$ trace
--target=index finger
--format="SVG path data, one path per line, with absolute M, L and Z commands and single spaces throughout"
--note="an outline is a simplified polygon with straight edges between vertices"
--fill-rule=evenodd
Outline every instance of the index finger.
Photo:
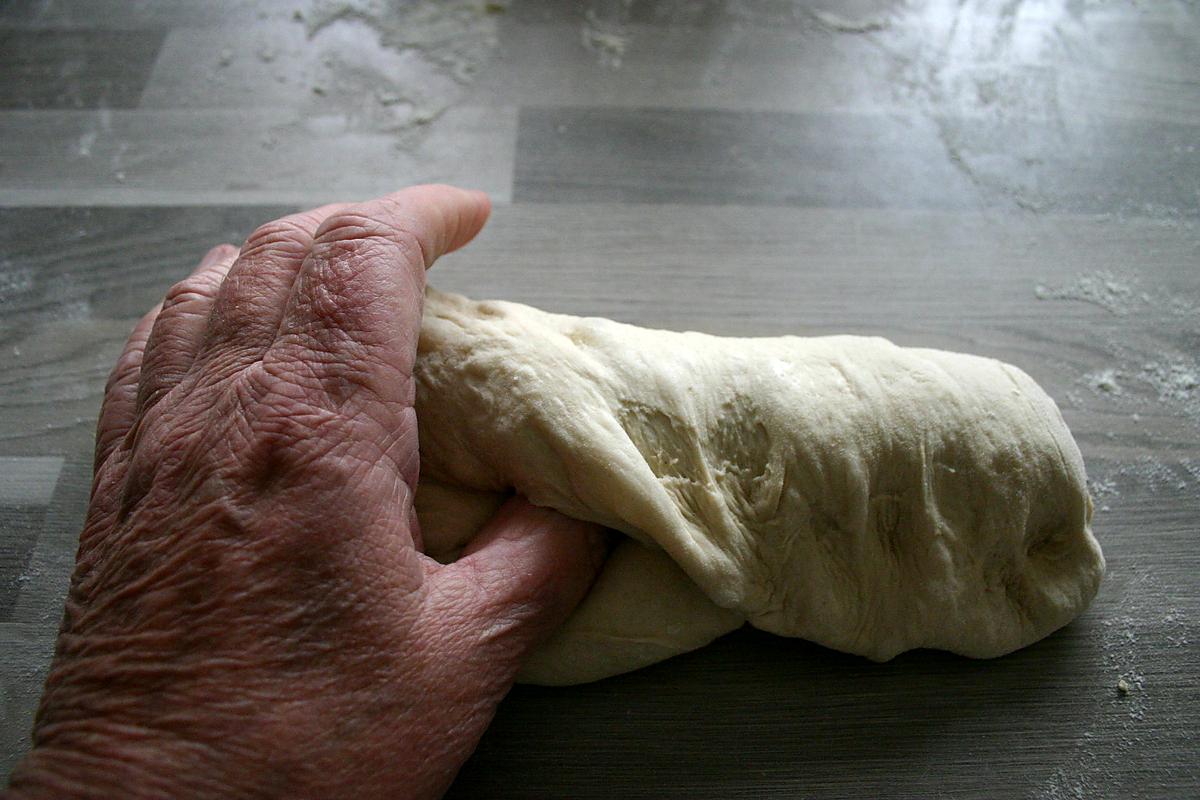
M 480 231 L 491 210 L 485 194 L 444 186 L 419 186 L 358 205 L 348 206 L 326 218 L 314 234 L 312 244 L 298 275 L 273 347 L 277 365 L 294 364 L 303 368 L 306 376 L 338 394 L 364 387 L 384 400 L 411 402 L 411 397 L 395 397 L 397 392 L 407 393 L 412 387 L 399 387 L 395 379 L 410 377 L 415 360 L 425 281 L 424 272 L 442 255 L 465 245 Z

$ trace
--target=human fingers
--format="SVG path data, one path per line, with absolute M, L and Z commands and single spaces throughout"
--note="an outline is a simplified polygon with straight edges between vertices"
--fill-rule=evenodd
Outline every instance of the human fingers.
M 144 315 L 136 324 L 128 337 L 121 353 L 107 380 L 97 426 L 94 459 L 94 466 L 97 470 L 107 459 L 132 426 L 135 415 L 135 408 L 144 350 L 153 325 L 161 307 L 160 303 Z
M 191 274 L 168 290 L 145 346 L 139 383 L 135 413 L 143 413 L 176 385 L 192 364 L 201 346 L 215 298 L 238 253 L 237 248 L 229 244 L 222 244 L 210 250 Z
M 339 203 L 327 205 L 281 218 L 261 225 L 246 239 L 218 292 L 213 304 L 202 357 L 220 361 L 214 367 L 223 374 L 229 374 L 259 359 L 275 338 L 296 277 L 311 247 L 313 234 L 324 219 L 348 205 Z
M 550 509 L 536 507 L 517 496 L 504 504 L 453 564 L 432 568 L 427 580 L 430 587 L 430 621 L 455 620 L 454 624 L 441 626 L 445 634 L 466 641 L 470 659 L 500 665 L 514 674 L 527 654 L 563 622 L 590 588 L 609 551 L 609 536 L 601 526 L 572 519 Z
M 424 272 L 440 256 L 469 242 L 483 226 L 491 209 L 486 194 L 443 186 L 419 186 L 332 213 L 316 230 L 310 252 L 296 280 L 273 351 L 276 365 L 302 365 L 307 379 L 324 388 L 338 403 L 359 388 L 367 388 L 379 400 L 412 404 L 410 374 L 415 358 L 424 288 Z

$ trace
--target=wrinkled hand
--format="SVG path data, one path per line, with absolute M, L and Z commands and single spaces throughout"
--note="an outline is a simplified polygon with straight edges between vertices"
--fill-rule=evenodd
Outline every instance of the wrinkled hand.
M 585 592 L 603 556 L 603 536 L 596 528 L 511 500 L 454 564 L 442 566 L 423 555 L 412 502 L 419 464 L 413 376 L 426 267 L 474 237 L 490 213 L 486 196 L 444 187 L 417 187 L 366 204 L 329 206 L 264 225 L 240 249 L 217 247 L 137 325 L 109 382 L 98 428 L 95 482 L 57 649 L 35 725 L 33 751 L 13 775 L 15 796 L 425 797 L 439 795 L 473 749 L 528 650 L 565 618 Z

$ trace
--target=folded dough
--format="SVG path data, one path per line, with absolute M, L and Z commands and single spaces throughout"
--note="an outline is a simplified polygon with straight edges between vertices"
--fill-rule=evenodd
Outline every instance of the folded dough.
M 1091 602 L 1104 572 L 1104 559 L 1089 527 L 1091 508 L 1079 451 L 1053 401 L 1021 370 L 996 360 L 928 349 L 900 348 L 883 339 L 848 336 L 741 339 L 644 329 L 603 319 L 557 315 L 509 302 L 479 302 L 429 289 L 415 370 L 423 470 L 416 502 L 428 550 L 450 559 L 508 492 L 627 534 L 581 607 L 524 669 L 523 681 L 566 685 L 624 672 L 700 646 L 744 623 L 882 661 L 918 646 L 939 648 L 974 657 L 995 657 L 1034 642 L 1069 622 Z

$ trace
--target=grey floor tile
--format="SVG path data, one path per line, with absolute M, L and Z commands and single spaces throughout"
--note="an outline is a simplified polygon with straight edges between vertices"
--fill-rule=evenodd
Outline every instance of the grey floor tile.
M 792 111 L 893 110 L 934 115 L 1051 118 L 1062 116 L 1137 116 L 1200 123 L 1196 102 L 1200 101 L 1200 25 L 1185 12 L 1166 13 L 1166 3 L 1129 16 L 1098 5 L 1077 16 L 1023 8 L 1015 17 L 978 2 L 960 9 L 961 25 L 950 25 L 956 14 L 936 6 L 874 2 L 838 5 L 845 18 L 880 19 L 882 28 L 859 33 L 832 29 L 813 16 L 819 4 L 792 7 L 800 22 L 789 24 L 751 4 L 677 4 L 703 13 L 637 12 L 670 4 L 634 4 L 630 19 L 592 43 L 589 24 L 580 8 L 546 15 L 515 13 L 500 26 L 497 53 L 480 79 L 474 94 L 520 105 L 604 105 L 760 109 Z M 671 25 L 651 20 L 676 17 L 683 21 Z
M 0 623 L 0 653 L 5 654 L 0 660 L 0 775 L 8 775 L 30 746 L 30 730 L 53 652 L 57 626 Z
M 134 321 L 132 317 L 120 320 L 70 319 L 58 322 L 32 323 L 16 333 L 6 330 L 0 357 L 0 451 L 28 456 L 50 452 L 69 457 L 89 458 L 94 445 L 94 432 L 105 381 L 122 348 Z
M 1013 120 L 938 119 L 941 139 L 950 157 L 996 205 L 1007 199 L 1028 209 L 1200 219 L 1200 124 L 1184 124 L 1161 120 L 1109 119 L 1098 125 L 1075 119 L 1042 122 Z
M 259 0 L 220 0 L 216 2 L 198 2 L 194 0 L 83 0 L 79 2 L 66 2 L 51 0 L 6 0 L 0 7 L 0 25 L 21 26 L 32 29 L 76 27 L 97 30 L 116 30 L 183 25 L 203 25 L 249 23 L 269 18 L 286 18 L 291 16 L 296 8 L 306 6 L 304 0 L 294 3 L 272 3 Z
M 750 13 L 718 25 L 708 20 L 712 7 L 692 17 L 669 3 L 634 7 L 658 11 L 631 13 L 606 50 L 587 44 L 586 23 L 577 8 L 568 22 L 562 14 L 518 14 L 502 28 L 496 61 L 473 90 L 478 94 L 527 106 L 656 108 L 870 114 L 884 119 L 878 136 L 887 136 L 888 116 L 915 119 L 913 145 L 936 184 L 950 164 L 961 174 L 945 183 L 955 196 L 964 177 L 992 207 L 1180 215 L 1194 214 L 1196 171 L 1190 158 L 1200 137 L 1200 30 L 1194 15 L 1176 4 L 1160 4 L 1142 14 L 1107 6 L 1070 13 L 1056 6 L 1011 8 L 1000 4 L 970 3 L 955 11 L 882 3 L 881 27 L 860 33 L 811 24 L 814 4 L 798 10 L 807 23 L 766 22 Z M 874 11 L 844 8 L 842 14 L 869 18 Z M 622 155 L 634 152 L 625 141 L 609 145 Z M 686 25 L 659 25 L 659 19 L 686 19 Z M 519 167 L 519 183 L 530 176 L 527 162 Z M 592 169 L 583 157 L 568 168 Z M 925 146 L 929 131 L 939 146 Z M 570 185 L 574 175 L 553 176 Z
M 650 109 L 526 108 L 521 113 L 514 190 L 515 200 L 536 202 L 591 201 L 726 203 L 879 208 L 979 209 L 1033 209 L 1088 213 L 1154 214 L 1190 218 L 1200 216 L 1200 126 L 1114 119 L 1096 127 L 1018 120 L 1001 121 L 852 114 L 808 114 Z
M 67 457 L 53 496 L 44 514 L 42 527 L 28 559 L 11 616 L 11 622 L 42 625 L 45 630 L 56 630 L 61 618 L 67 590 L 74 565 L 79 536 L 86 514 L 92 476 L 92 458 L 90 452 L 74 452 Z
M 630 202 L 920 208 L 977 208 L 981 199 L 974 186 L 945 158 L 936 128 L 921 119 L 879 115 L 827 114 L 797 114 L 696 110 L 552 108 L 528 108 L 521 111 L 514 189 L 516 201 L 545 202 L 613 201 Z
M 434 286 L 475 296 L 513 299 L 572 314 L 605 316 L 650 327 L 694 328 L 724 335 L 813 335 L 856 332 L 903 338 L 903 342 L 955 349 L 955 337 L 970 335 L 972 347 L 1021 363 L 1018 353 L 987 350 L 1018 337 L 1035 337 L 1050 322 L 1074 343 L 1088 343 L 1091 323 L 1120 323 L 1127 317 L 1085 301 L 1054 303 L 1037 299 L 1036 286 L 1074 285 L 1079 279 L 1108 275 L 1134 301 L 1147 292 L 1146 310 L 1156 309 L 1183 323 L 1200 297 L 1200 271 L 1193 269 L 1196 225 L 1102 215 L 1004 215 L 884 209 L 580 203 L 500 205 L 478 243 L 448 257 L 429 277 Z M 1145 351 L 1187 348 L 1186 333 L 1181 323 L 1176 340 L 1143 345 Z M 1067 392 L 1076 376 L 1047 374 L 1036 376 Z M 1034 338 L 1023 347 L 1027 350 L 1048 347 Z M 1168 298 L 1180 298 L 1180 308 L 1170 312 Z M 1086 284 L 1066 295 L 1086 297 Z
M 35 507 L 47 505 L 52 495 L 64 462 L 62 456 L 14 456 L 0 455 L 0 506 L 11 507 Z
M 510 196 L 516 114 L 513 108 L 455 107 L 416 130 L 388 131 L 315 100 L 302 109 L 275 108 L 236 110 L 29 111 L 0 114 L 0 205 L 179 204 L 305 204 L 370 197 L 420 182 L 447 182 L 482 188 L 502 200 Z
M 186 275 L 210 247 L 228 241 L 239 245 L 255 226 L 297 209 L 289 204 L 264 206 L 231 206 L 71 208 L 46 207 L 0 208 L 0 299 L 4 312 L 0 327 L 9 343 L 21 352 L 4 354 L 18 359 L 11 366 L 41 358 L 52 359 L 64 354 L 42 351 L 38 356 L 32 349 L 40 344 L 29 335 L 34 326 L 44 324 L 86 323 L 98 320 L 132 320 L 158 301 L 171 284 Z
M 27 570 L 35 545 L 42 530 L 46 509 L 52 498 L 65 460 L 60 456 L 25 457 L 17 456 L 0 456 L 0 623 L 11 621 L 18 594 L 30 578 Z
M 163 39 L 163 32 L 155 30 L 113 31 L 83 30 L 25 30 L 0 28 L 0 109 L 36 109 L 131 108 L 137 105 Z
M 604 47 L 589 42 L 584 24 L 527 24 L 509 23 L 501 27 L 496 55 L 471 92 L 472 99 L 528 105 L 656 107 L 806 111 L 882 109 L 907 103 L 888 85 L 888 76 L 895 72 L 894 59 L 868 38 L 831 36 L 826 32 L 749 25 L 672 27 L 633 23 L 612 36 Z
M 22 586 L 30 580 L 27 570 L 38 536 L 42 528 L 45 506 L 11 505 L 0 504 L 0 624 L 11 621 L 17 598 Z
M 490 14 L 468 14 L 464 24 L 452 27 L 444 46 L 420 46 L 390 37 L 391 25 L 415 38 L 429 27 L 427 22 L 419 31 L 407 31 L 404 18 L 392 19 L 381 13 L 376 16 L 335 18 L 269 19 L 236 26 L 175 27 L 169 32 L 146 88 L 142 105 L 146 108 L 235 108 L 290 107 L 341 111 L 356 118 L 361 125 L 396 130 L 460 102 L 485 65 L 489 67 L 497 42 L 498 21 Z M 483 99 L 479 105 L 500 104 Z
M 160 299 L 170 285 L 187 274 L 209 247 L 222 242 L 240 243 L 255 226 L 295 209 L 289 206 L 241 206 L 237 207 L 137 208 L 0 208 L 0 342 L 0 454 L 27 457 L 20 464 L 40 467 L 19 470 L 25 484 L 0 481 L 0 505 L 21 486 L 26 493 L 47 484 L 37 477 L 56 462 L 34 459 L 48 453 L 87 456 L 91 452 L 96 417 L 104 383 L 134 320 Z
M 506 16 L 522 23 L 572 23 L 581 22 L 590 17 L 606 21 L 610 19 L 641 23 L 652 22 L 688 25 L 729 23 L 740 9 L 745 9 L 757 19 L 781 22 L 793 20 L 801 4 L 784 0 L 763 0 L 750 6 L 740 3 L 676 0 L 655 0 L 634 3 L 623 0 L 598 0 L 586 3 L 564 3 L 553 0 L 518 0 L 509 6 Z

